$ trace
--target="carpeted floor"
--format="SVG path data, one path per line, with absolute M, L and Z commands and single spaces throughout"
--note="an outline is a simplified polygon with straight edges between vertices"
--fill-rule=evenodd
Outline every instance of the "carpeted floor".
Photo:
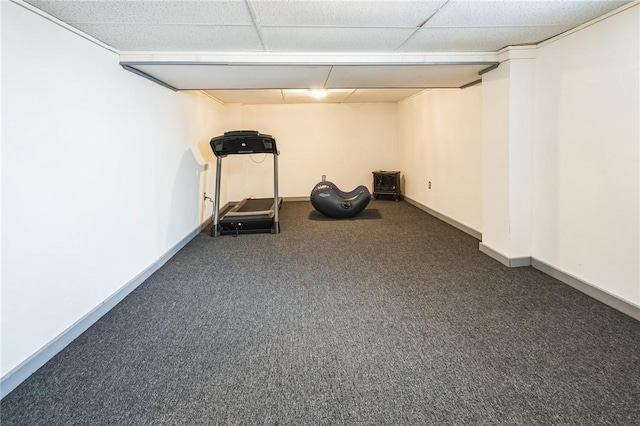
M 281 234 L 230 235 L 214 239 L 205 234 L 198 236 L 132 294 L 2 401 L 1 425 L 113 425 L 166 424 L 189 425 L 269 425 L 558 424 L 640 424 L 640 323 L 531 268 L 507 268 L 478 251 L 478 241 L 404 202 L 373 201 L 368 208 L 377 212 L 377 220 L 316 220 L 309 202 L 284 203 L 281 213 Z

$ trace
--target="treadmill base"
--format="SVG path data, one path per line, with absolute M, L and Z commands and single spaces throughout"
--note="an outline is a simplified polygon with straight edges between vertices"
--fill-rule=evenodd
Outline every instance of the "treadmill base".
M 269 233 L 276 234 L 280 232 L 279 222 L 274 222 L 274 203 L 272 198 L 256 199 L 249 198 L 243 200 L 223 215 L 220 219 L 217 228 L 214 225 L 211 232 L 212 236 L 245 234 L 254 233 Z M 283 200 L 280 196 L 278 200 L 278 209 L 281 205 Z M 259 207 L 261 210 L 252 210 Z

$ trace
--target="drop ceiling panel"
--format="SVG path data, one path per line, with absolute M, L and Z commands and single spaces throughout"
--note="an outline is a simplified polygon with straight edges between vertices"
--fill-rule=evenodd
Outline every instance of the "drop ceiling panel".
M 536 0 L 508 1 L 484 1 L 450 0 L 435 16 L 426 23 L 425 27 L 509 27 L 548 26 L 561 25 L 569 29 L 606 13 L 629 2 L 610 0 L 605 1 L 599 0 L 591 1 L 585 0 L 543 1 Z
M 230 26 L 184 25 L 116 24 L 76 24 L 77 28 L 89 34 L 108 45 L 127 51 L 217 51 L 226 52 L 237 51 L 260 52 L 265 50 L 254 27 L 248 26 Z
M 310 27 L 314 26 L 335 27 L 416 27 L 430 17 L 446 2 L 444 1 L 315 1 L 250 1 L 251 6 L 255 12 L 257 22 L 263 26 L 295 26 Z
M 113 0 L 105 1 L 90 0 L 60 1 L 26 0 L 26 2 L 47 12 L 53 16 L 67 23 L 125 23 L 152 24 L 227 25 L 253 25 L 252 19 L 245 2 L 239 1 L 138 1 L 117 1 Z
M 306 27 L 263 27 L 262 32 L 266 50 L 272 52 L 394 52 L 416 29 L 363 28 L 328 28 Z
M 478 80 L 478 72 L 498 59 L 497 51 L 507 46 L 537 43 L 577 26 L 626 4 L 637 5 L 637 1 L 617 0 L 352 0 L 335 1 L 315 0 L 231 0 L 225 1 L 199 0 L 14 0 L 19 4 L 48 18 L 47 13 L 83 33 L 104 43 L 119 52 L 123 63 L 178 89 L 275 89 L 327 87 L 357 90 L 339 102 L 354 102 L 364 99 L 389 99 L 392 91 L 368 92 L 367 89 L 457 87 Z M 273 93 L 244 93 L 256 102 L 276 100 Z M 236 103 L 242 92 L 233 94 Z M 215 60 L 216 54 L 227 59 Z
M 284 102 L 288 104 L 313 103 L 339 103 L 343 102 L 353 93 L 354 89 L 339 89 L 326 91 L 325 97 L 319 99 L 312 97 L 310 90 L 301 90 L 283 90 Z
M 325 87 L 330 88 L 346 88 L 350 87 L 365 88 L 423 88 L 446 87 L 458 87 L 480 79 L 478 72 L 488 67 L 488 64 L 480 65 L 388 65 L 366 66 L 334 66 Z
M 281 90 L 209 90 L 204 91 L 225 104 L 232 103 L 259 104 L 281 104 L 284 102 L 283 95 Z
M 568 30 L 567 26 L 547 26 L 545 27 L 518 27 L 470 28 L 422 28 L 409 40 L 401 47 L 400 51 L 410 52 L 419 51 L 446 52 L 456 51 L 463 47 L 469 51 L 479 52 L 500 50 L 506 46 L 537 43 Z
M 322 88 L 330 70 L 331 66 L 297 65 L 169 65 L 156 64 L 145 65 L 131 65 L 136 69 L 176 88 L 182 90 L 244 89 L 318 88 Z
M 214 1 L 168 0 L 157 1 L 91 0 L 64 1 L 60 0 L 18 0 L 19 4 L 30 4 L 112 47 L 121 52 L 203 52 L 283 52 L 296 53 L 339 52 L 384 53 L 415 50 L 427 53 L 421 46 L 436 46 L 433 51 L 473 52 L 493 47 L 497 49 L 510 45 L 539 42 L 631 2 L 624 0 L 499 0 L 477 1 L 464 0 L 410 1 L 295 1 L 277 0 L 269 1 L 247 0 Z M 411 35 L 423 23 L 419 38 L 436 38 L 438 33 L 428 34 L 423 30 L 436 28 L 454 30 L 455 43 L 444 39 L 428 44 L 417 42 Z M 502 33 L 501 38 L 479 42 L 478 28 L 498 28 Z M 263 34 L 264 47 L 258 34 Z
M 369 103 L 392 102 L 397 102 L 407 98 L 423 91 L 425 89 L 358 89 L 344 101 L 347 103 Z
M 310 91 L 305 89 L 287 89 L 283 90 L 209 90 L 204 91 L 225 104 L 239 103 L 244 104 L 298 104 L 302 103 L 306 104 L 311 103 L 366 103 L 397 102 L 407 98 L 423 91 L 425 89 L 336 89 L 328 90 L 326 97 L 319 99 L 312 97 Z

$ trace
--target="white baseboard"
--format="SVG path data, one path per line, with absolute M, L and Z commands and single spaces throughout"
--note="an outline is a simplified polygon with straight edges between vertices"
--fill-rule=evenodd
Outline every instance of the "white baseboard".
M 531 266 L 531 257 L 516 257 L 510 258 L 503 254 L 493 249 L 481 242 L 479 244 L 479 250 L 490 257 L 498 261 L 504 265 L 510 267 L 516 267 Z
M 201 232 L 202 226 L 198 226 L 153 263 L 90 312 L 81 318 L 34 354 L 3 376 L 0 380 L 0 398 L 3 398 L 15 389 L 20 384 L 95 323 L 163 265 L 190 241 Z

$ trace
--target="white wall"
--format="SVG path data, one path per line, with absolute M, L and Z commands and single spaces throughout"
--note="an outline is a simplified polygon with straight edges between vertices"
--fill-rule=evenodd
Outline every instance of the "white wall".
M 531 255 L 531 168 L 533 121 L 533 101 L 535 62 L 531 57 L 524 58 L 522 51 L 517 51 L 519 57 L 506 60 L 497 68 L 483 75 L 483 138 L 482 173 L 483 177 L 482 198 L 482 246 L 511 259 L 520 258 L 530 259 Z M 535 56 L 529 51 L 527 56 Z
M 372 190 L 372 171 L 382 169 L 394 169 L 398 167 L 397 152 L 396 103 L 382 103 L 378 104 L 300 104 L 278 105 L 230 105 L 231 116 L 226 123 L 235 123 L 236 128 L 257 130 L 275 136 L 280 153 L 279 159 L 279 193 L 285 197 L 308 197 L 314 185 L 320 181 L 323 174 L 343 190 L 350 190 L 362 184 Z M 273 157 L 260 155 L 228 157 L 223 160 L 223 172 L 230 200 L 239 200 L 247 196 L 264 197 L 273 196 Z
M 427 91 L 399 103 L 398 110 L 399 167 L 404 179 L 403 191 L 406 196 L 476 231 L 482 232 L 482 202 L 481 198 L 482 180 L 482 89 L 479 85 L 464 89 L 436 89 Z M 432 187 L 428 190 L 428 181 L 432 182 Z
M 482 226 L 483 232 L 482 239 L 484 244 L 506 255 L 510 244 L 510 234 L 509 230 L 510 216 L 509 210 L 510 206 L 509 195 L 510 191 L 509 176 L 509 143 L 510 77 L 510 68 L 508 62 L 482 76 L 483 104 L 482 108 L 483 120 L 483 131 L 482 172 L 483 176 L 482 199 Z
M 175 93 L 123 70 L 118 64 L 118 56 L 12 3 L 1 2 L 2 20 L 2 376 L 23 362 L 131 280 L 197 227 L 204 220 L 202 192 L 207 184 L 211 188 L 212 168 L 205 172 L 204 163 L 210 137 L 224 131 L 224 111 L 221 105 L 198 93 Z
M 539 48 L 537 54 L 535 110 L 536 128 L 533 169 L 532 256 L 552 266 L 630 302 L 640 305 L 640 200 L 640 5 L 632 8 Z

